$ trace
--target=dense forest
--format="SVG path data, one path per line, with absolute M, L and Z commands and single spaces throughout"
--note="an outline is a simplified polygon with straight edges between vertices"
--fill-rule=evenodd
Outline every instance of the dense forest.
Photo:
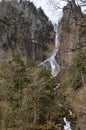
M 7 63 L 5 63 L 1 66 L 0 71 L 0 123 L 1 127 L 7 130 L 8 126 L 10 129 L 10 127 L 23 129 L 27 129 L 29 127 L 33 127 L 30 125 L 33 125 L 35 127 L 33 128 L 34 130 L 37 124 L 41 124 L 41 125 L 48 121 L 53 119 L 53 116 L 55 116 L 55 112 L 54 112 L 56 108 L 54 110 L 53 105 L 57 106 L 55 104 L 56 93 L 54 89 L 56 85 L 56 80 L 52 78 L 50 78 L 50 71 L 42 70 L 36 67 L 34 61 L 30 60 L 26 65 L 24 63 L 19 56 L 17 56 Z
M 84 76 L 86 73 L 86 56 L 84 51 L 80 51 L 73 60 L 73 64 L 71 67 L 70 72 L 69 70 L 67 74 L 66 72 L 66 80 L 65 80 L 61 83 L 61 87 L 58 83 L 59 80 L 58 77 L 52 77 L 50 69 L 46 70 L 45 68 L 39 68 L 33 60 L 29 59 L 26 64 L 24 62 L 19 55 L 15 56 L 10 60 L 8 62 L 4 62 L 0 67 L 0 129 L 3 130 L 10 130 L 7 128 L 11 128 L 13 130 L 41 130 L 45 130 L 49 129 L 50 130 L 59 129 L 63 129 L 64 123 L 63 118 L 66 116 L 68 120 L 70 120 L 72 124 L 72 128 L 76 127 L 75 126 L 75 123 L 77 120 L 76 114 L 73 111 L 73 106 L 75 103 L 74 96 L 77 90 L 82 87 L 85 87 L 84 80 Z M 59 76 L 63 76 L 62 75 L 63 72 L 60 72 Z M 85 103 L 85 98 L 84 96 L 83 102 Z M 69 112 L 73 112 L 71 116 Z M 65 88 L 63 87 L 66 86 Z

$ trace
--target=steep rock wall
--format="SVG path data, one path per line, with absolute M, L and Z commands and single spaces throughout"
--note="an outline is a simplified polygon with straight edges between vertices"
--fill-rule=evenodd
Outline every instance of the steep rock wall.
M 4 1 L 0 2 L 0 62 L 4 61 L 4 60 L 8 59 L 14 55 L 18 54 L 19 55 L 24 59 L 27 59 L 28 56 L 34 60 L 40 60 L 45 59 L 46 55 L 45 53 L 48 47 L 48 44 L 54 44 L 54 32 L 53 25 L 48 20 L 41 8 L 40 7 L 37 11 L 33 4 L 28 1 L 20 1 L 18 4 L 18 2 L 13 0 L 8 2 Z
M 60 51 L 61 62 L 60 60 L 62 66 L 70 65 L 74 54 L 76 54 L 76 52 L 80 46 L 81 48 L 84 47 L 86 44 L 86 15 L 84 15 L 81 11 L 80 7 L 76 5 L 74 1 L 72 1 L 68 3 L 67 6 L 66 5 L 63 9 L 63 16 L 60 23 L 59 24 L 59 36 L 60 44 L 60 48 L 59 53 Z
M 77 84 L 76 85 L 78 89 L 74 91 L 73 89 L 72 82 L 77 79 L 78 79 L 78 69 L 77 72 L 75 67 L 72 72 L 71 69 L 72 65 L 74 65 L 73 59 L 80 51 L 84 51 L 86 56 L 86 15 L 84 15 L 81 11 L 80 7 L 76 5 L 74 1 L 72 1 L 68 3 L 67 6 L 64 7 L 63 12 L 63 16 L 60 23 L 59 24 L 59 39 L 60 43 L 59 56 L 59 61 L 61 68 L 61 72 L 59 75 L 60 82 L 62 87 L 62 90 L 66 98 L 66 102 L 68 102 L 68 106 L 71 106 L 72 110 L 73 108 L 73 113 L 76 115 L 75 120 L 76 120 L 74 124 L 74 129 L 77 130 L 85 130 L 86 128 L 86 122 L 85 124 L 86 118 L 86 78 L 86 72 L 84 71 L 83 77 L 81 76 L 79 80 L 77 80 Z M 86 65 L 86 58 L 84 61 L 82 58 L 82 62 Z M 73 77 L 70 75 L 73 75 L 74 71 L 75 71 L 76 76 L 75 74 Z M 84 77 L 84 84 L 82 84 L 83 80 Z M 72 79 L 70 81 L 71 76 L 72 77 Z M 79 58 L 78 56 L 77 58 Z M 73 120 L 74 122 L 74 119 Z

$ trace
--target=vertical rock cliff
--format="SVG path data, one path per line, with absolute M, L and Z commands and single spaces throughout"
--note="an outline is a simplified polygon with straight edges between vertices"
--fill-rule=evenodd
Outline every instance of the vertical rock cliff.
M 40 7 L 37 11 L 33 4 L 28 1 L 20 1 L 18 4 L 17 0 L 16 1 L 14 0 L 8 2 L 3 0 L 4 1 L 0 2 L 0 61 L 4 61 L 4 60 L 8 59 L 14 55 L 20 55 L 23 59 L 27 59 L 28 56 L 34 60 L 40 60 L 45 59 L 46 55 L 45 54 L 46 49 L 47 51 L 48 45 L 49 44 L 54 44 L 54 32 L 53 25 L 49 22 L 42 9 Z
M 61 67 L 61 74 L 59 75 L 64 95 L 65 95 L 66 101 L 69 104 L 67 105 L 71 104 L 70 105 L 73 110 L 73 114 L 74 112 L 76 116 L 74 128 L 76 130 L 85 130 L 86 128 L 86 122 L 85 124 L 86 118 L 86 15 L 82 13 L 80 7 L 76 5 L 74 1 L 70 1 L 63 9 L 63 16 L 60 23 L 59 24 L 59 39 L 60 43 L 59 56 L 59 60 Z M 76 90 L 75 90 L 71 88 L 76 88 Z M 74 122 L 74 119 L 73 120 Z
M 70 65 L 70 63 L 73 57 L 73 53 L 74 55 L 78 49 L 79 48 L 83 48 L 86 44 L 86 15 L 81 12 L 81 10 L 80 6 L 77 6 L 74 1 L 70 1 L 69 3 L 68 1 L 67 7 L 66 5 L 63 9 L 63 16 L 60 23 L 59 24 L 59 34 L 60 46 L 60 50 L 61 64 L 64 65 Z

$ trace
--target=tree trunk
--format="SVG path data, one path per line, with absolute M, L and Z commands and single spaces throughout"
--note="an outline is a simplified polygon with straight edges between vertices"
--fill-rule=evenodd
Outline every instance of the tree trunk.
M 37 122 L 37 112 L 36 107 L 36 103 L 34 103 L 34 122 L 35 126 Z
M 82 83 L 85 89 L 86 89 L 84 78 L 84 76 L 81 70 L 81 75 Z

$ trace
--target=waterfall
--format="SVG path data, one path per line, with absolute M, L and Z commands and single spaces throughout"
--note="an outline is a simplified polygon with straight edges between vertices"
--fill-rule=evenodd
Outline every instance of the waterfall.
M 69 109 L 69 114 L 72 115 L 73 115 L 72 111 L 70 110 Z
M 51 68 L 51 73 L 54 78 L 59 72 L 60 71 L 60 67 L 55 58 L 58 51 L 59 44 L 58 35 L 58 28 L 56 24 L 54 25 L 55 37 L 55 46 L 51 55 L 49 58 L 42 62 L 41 62 L 38 66 L 44 65 L 42 66 L 47 66 L 47 63 L 49 63 Z
M 72 130 L 71 127 L 69 120 L 68 122 L 65 116 L 64 118 L 63 118 L 65 123 L 64 130 Z
M 64 128 L 64 130 L 72 130 L 71 127 L 70 123 L 72 123 L 66 119 L 66 117 L 63 118 L 63 119 L 65 123 Z M 68 110 L 71 117 L 72 113 L 73 114 L 71 110 Z

